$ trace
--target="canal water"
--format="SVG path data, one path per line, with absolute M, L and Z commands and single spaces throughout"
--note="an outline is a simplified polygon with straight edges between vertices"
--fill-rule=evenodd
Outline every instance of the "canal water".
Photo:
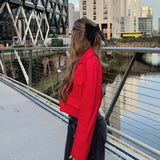
M 142 55 L 141 60 L 144 62 L 136 61 L 130 74 L 125 84 L 114 109 L 110 119 L 110 125 L 115 128 L 127 134 L 156 149 L 160 150 L 160 54 L 153 53 L 153 54 L 148 53 Z M 108 109 L 120 83 L 122 79 L 124 73 L 131 59 L 121 58 L 120 67 L 118 67 L 116 72 L 114 71 L 108 72 L 107 80 L 106 85 L 106 91 L 102 101 L 101 110 L 104 115 L 105 115 Z M 133 144 L 132 145 L 157 159 L 158 157 L 149 152 L 148 152 Z M 127 141 L 121 137 L 118 137 L 118 135 L 114 135 L 125 141 Z M 112 80 L 110 82 L 110 76 Z M 129 143 L 131 142 L 126 142 Z

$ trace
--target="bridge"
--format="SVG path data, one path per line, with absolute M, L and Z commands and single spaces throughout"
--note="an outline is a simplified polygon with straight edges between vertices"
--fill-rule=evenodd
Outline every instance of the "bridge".
M 49 160 L 52 159 L 63 160 L 63 155 L 66 135 L 68 118 L 66 114 L 60 112 L 59 109 L 58 100 L 42 92 L 37 90 L 34 83 L 32 66 L 33 64 L 33 53 L 36 51 L 45 51 L 50 50 L 50 52 L 54 51 L 66 51 L 68 48 L 20 48 L 18 49 L 11 48 L 7 49 L 1 49 L 1 53 L 0 62 L 1 66 L 0 73 L 0 85 L 1 89 L 0 96 L 0 121 L 1 125 L 0 132 L 1 141 L 0 142 L 0 159 L 7 160 L 12 159 L 16 160 L 21 159 L 26 160 L 30 159 L 37 160 L 45 159 Z M 142 136 L 146 132 L 150 132 L 149 137 L 150 143 L 146 143 L 128 133 L 121 130 L 119 126 L 111 120 L 118 118 L 114 115 L 116 103 L 120 100 L 124 93 L 124 86 L 126 91 L 128 88 L 124 85 L 131 83 L 127 81 L 130 75 L 138 54 L 145 53 L 160 53 L 160 48 L 113 48 L 109 47 L 107 48 L 103 48 L 103 51 L 122 52 L 131 52 L 135 54 L 129 63 L 128 67 L 122 77 L 116 85 L 116 90 L 113 86 L 112 90 L 107 90 L 103 99 L 102 106 L 109 94 L 114 96 L 109 97 L 107 103 L 110 98 L 110 104 L 104 104 L 104 106 L 109 106 L 105 112 L 103 106 L 100 108 L 102 113 L 106 119 L 108 131 L 106 146 L 106 159 L 112 160 L 127 159 L 127 160 L 134 159 L 160 159 L 160 145 L 151 145 L 151 143 L 160 144 L 159 138 L 160 128 L 159 121 L 160 111 L 160 107 L 158 103 L 160 99 L 159 95 L 160 91 L 159 88 L 145 86 L 145 89 L 148 89 L 151 94 L 154 89 L 154 94 L 148 95 L 143 89 L 143 93 L 134 93 L 138 91 L 130 89 L 130 97 L 124 96 L 133 101 L 129 103 L 129 108 L 122 109 L 129 114 L 132 114 L 131 118 L 137 114 L 141 118 L 135 121 L 139 121 L 139 126 L 135 126 L 128 120 L 129 125 L 135 127 L 135 130 L 139 132 Z M 134 100 L 140 101 L 131 95 L 140 95 L 147 96 L 148 101 L 144 102 L 140 102 L 142 104 L 156 107 L 152 110 L 141 107 L 148 115 L 142 115 L 131 109 L 135 104 Z M 51 82 L 52 89 L 54 88 L 54 78 L 59 79 L 56 83 L 60 81 L 61 78 L 57 76 L 59 68 L 57 68 L 57 73 L 52 72 L 52 68 L 48 65 L 48 76 Z M 13 77 L 12 70 L 17 69 L 16 65 L 14 61 L 16 58 L 22 73 L 16 72 Z M 23 54 L 26 55 L 26 51 L 30 51 L 27 58 L 29 60 L 29 64 L 25 65 L 24 57 Z M 158 80 L 145 80 L 145 82 L 151 82 L 155 85 L 160 83 Z M 127 115 L 119 113 L 119 116 L 124 117 Z M 156 136 L 157 138 L 155 142 L 152 138 Z M 148 118 L 146 123 L 143 118 L 147 118 Z M 109 78 L 107 77 L 104 76 L 104 80 Z M 132 86 L 137 85 L 132 82 Z M 56 73 L 56 77 L 52 76 Z M 147 130 L 148 126 L 151 130 Z M 145 126 L 146 130 L 145 131 L 143 126 Z M 52 90 L 55 94 L 56 91 Z M 7 58 L 9 55 L 10 59 Z M 132 130 L 129 131 L 133 133 Z

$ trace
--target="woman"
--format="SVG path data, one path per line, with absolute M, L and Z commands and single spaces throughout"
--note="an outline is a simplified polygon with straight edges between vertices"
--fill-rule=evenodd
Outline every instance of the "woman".
M 102 34 L 98 26 L 87 18 L 81 18 L 75 22 L 72 31 L 70 54 L 68 66 L 65 77 L 61 84 L 59 92 L 60 94 L 60 110 L 70 115 L 69 121 L 67 138 L 66 143 L 64 160 L 72 159 L 75 160 L 104 160 L 104 148 L 106 133 L 105 122 L 101 115 L 98 112 L 101 103 L 102 95 L 102 68 L 100 63 L 101 51 L 101 40 L 104 39 Z M 104 132 L 105 134 L 101 133 Z

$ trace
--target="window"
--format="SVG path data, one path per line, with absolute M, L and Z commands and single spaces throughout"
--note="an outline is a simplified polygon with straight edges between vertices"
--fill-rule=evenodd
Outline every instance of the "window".
M 66 14 L 66 7 L 63 7 L 63 14 Z
M 83 10 L 86 10 L 86 6 L 83 6 Z
M 112 24 L 110 24 L 110 29 L 112 29 Z
M 104 4 L 104 9 L 108 9 L 108 8 L 107 4 Z
M 93 20 L 96 20 L 96 16 L 93 16 Z
M 103 18 L 104 20 L 108 19 L 108 9 L 107 0 L 103 0 Z
M 37 3 L 37 5 L 43 5 L 41 0 L 38 0 Z
M 128 9 L 128 16 L 130 16 L 131 11 L 132 10 Z
M 51 21 L 52 17 L 52 13 L 49 13 L 49 18 Z
M 108 14 L 108 11 L 106 10 L 105 9 L 104 14 Z
M 56 5 L 56 11 L 59 12 L 60 11 L 58 5 Z
M 86 12 L 83 12 L 83 15 L 87 15 Z
M 106 19 L 104 20 L 108 19 L 108 15 L 104 15 L 103 19 Z
M 96 4 L 96 0 L 93 0 L 93 4 Z
M 47 7 L 48 9 L 52 9 L 51 4 L 51 2 L 49 0 Z
M 84 0 L 83 3 L 83 5 L 86 5 L 86 1 Z
M 57 23 L 59 21 L 60 17 L 60 15 L 56 15 L 56 17 Z

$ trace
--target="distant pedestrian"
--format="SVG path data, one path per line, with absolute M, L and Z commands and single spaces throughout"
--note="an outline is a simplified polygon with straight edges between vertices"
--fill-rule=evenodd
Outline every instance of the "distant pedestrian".
M 104 146 L 106 139 L 106 126 L 105 121 L 98 111 L 101 103 L 102 97 L 102 69 L 100 61 L 101 57 L 101 39 L 105 40 L 99 28 L 95 23 L 90 20 L 86 18 L 82 18 L 77 20 L 74 24 L 72 31 L 71 40 L 71 45 L 69 53 L 69 61 L 65 76 L 63 80 L 59 90 L 60 96 L 60 110 L 68 114 L 69 114 L 69 118 L 68 131 L 66 143 L 65 150 L 64 160 L 70 160 L 68 159 L 77 160 L 104 160 L 104 156 L 105 152 Z

